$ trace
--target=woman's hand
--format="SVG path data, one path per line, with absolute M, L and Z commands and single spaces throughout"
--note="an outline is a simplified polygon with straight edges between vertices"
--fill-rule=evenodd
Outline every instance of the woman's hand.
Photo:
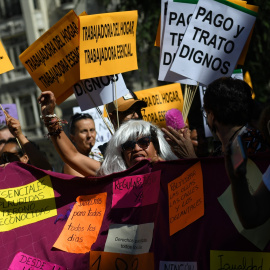
M 54 113 L 54 111 L 56 104 L 56 100 L 54 94 L 50 91 L 44 91 L 38 98 L 38 102 L 41 106 L 41 111 L 43 116 L 49 115 Z
M 6 121 L 7 127 L 8 125 L 9 130 L 14 137 L 17 138 L 21 135 L 22 135 L 21 125 L 20 124 L 19 120 L 14 118 L 11 116 L 5 111 Z

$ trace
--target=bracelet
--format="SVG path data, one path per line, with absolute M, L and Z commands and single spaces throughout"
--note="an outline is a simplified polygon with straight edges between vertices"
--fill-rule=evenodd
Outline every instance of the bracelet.
M 47 118 L 57 118 L 56 114 L 50 114 L 48 115 L 44 115 L 46 116 L 40 115 L 41 120 L 42 119 Z

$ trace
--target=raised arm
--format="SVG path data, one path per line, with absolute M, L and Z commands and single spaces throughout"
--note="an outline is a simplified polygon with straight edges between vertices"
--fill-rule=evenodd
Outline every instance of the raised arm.
M 37 147 L 26 138 L 21 129 L 20 121 L 16 119 L 11 116 L 5 111 L 6 119 L 6 123 L 12 135 L 16 138 L 26 154 L 29 158 L 31 165 L 32 165 L 45 170 L 52 170 L 52 168 L 46 157 L 44 155 Z
M 75 170 L 85 176 L 89 176 L 90 175 L 95 176 L 97 171 L 100 167 L 100 162 L 92 159 L 78 152 L 76 148 L 69 139 L 63 130 L 61 124 L 60 119 L 54 115 L 54 110 L 56 105 L 56 101 L 54 95 L 51 91 L 45 91 L 39 96 L 38 101 L 41 106 L 42 116 L 45 124 L 48 130 L 48 134 L 50 137 L 59 155 L 61 156 L 62 160 Z

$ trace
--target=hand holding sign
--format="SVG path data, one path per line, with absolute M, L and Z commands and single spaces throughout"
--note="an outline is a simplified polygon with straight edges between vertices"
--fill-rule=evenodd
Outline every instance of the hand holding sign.
M 11 116 L 5 111 L 6 118 L 6 122 L 9 129 L 9 130 L 14 137 L 17 138 L 22 134 L 21 126 L 19 120 L 14 118 Z
M 38 102 L 41 106 L 41 111 L 43 116 L 52 114 L 54 111 L 56 104 L 56 100 L 54 94 L 50 91 L 44 91 L 38 98 Z

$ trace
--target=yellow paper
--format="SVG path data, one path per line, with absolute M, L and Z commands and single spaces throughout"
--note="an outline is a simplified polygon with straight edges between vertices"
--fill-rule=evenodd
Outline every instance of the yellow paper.
M 80 196 L 76 198 L 76 203 L 73 208 L 62 232 L 57 240 L 54 245 L 55 248 L 63 250 L 68 252 L 75 253 L 85 253 L 90 251 L 92 244 L 96 241 L 103 219 L 104 214 L 106 209 L 106 203 L 107 193 L 100 193 L 100 194 Z
M 49 90 L 53 92 L 56 98 L 57 105 L 59 104 L 66 98 L 74 92 L 70 92 L 66 93 L 72 86 L 80 80 L 79 67 L 79 39 L 78 18 L 74 11 L 72 10 L 45 33 L 23 52 L 19 57 L 21 61 L 35 82 L 42 91 L 46 91 Z
M 180 176 L 168 184 L 169 209 L 169 213 L 170 235 L 172 235 L 178 231 L 184 228 L 199 218 L 204 215 L 204 203 L 203 182 L 202 171 L 200 161 L 190 168 L 184 173 Z
M 138 17 L 137 11 L 127 11 L 125 12 L 119 12 L 94 15 L 80 16 L 80 80 L 85 79 L 104 76 L 126 72 L 132 70 L 138 69 L 137 63 L 136 42 L 137 17 Z
M 227 251 L 211 250 L 210 253 L 210 270 L 225 269 L 243 269 L 249 270 L 247 269 L 253 270 L 257 269 L 258 270 L 269 270 L 270 262 L 270 253 L 262 252 L 256 252 L 234 251 Z
M 178 109 L 182 112 L 183 104 L 183 97 L 180 83 L 175 83 L 171 84 L 154 88 L 144 90 L 136 92 L 136 96 L 140 99 L 145 101 L 147 103 L 147 107 L 142 109 L 143 120 L 155 123 L 160 127 L 166 127 L 165 116 L 166 112 L 171 109 L 174 108 Z
M 1 41 L 0 39 L 0 74 L 1 74 L 14 69 L 14 68 L 5 50 Z
M 37 222 L 57 215 L 57 212 L 55 202 L 54 192 L 51 181 L 48 175 L 38 180 L 26 185 L 14 188 L 4 189 L 0 190 L 0 232 L 8 231 L 19 227 Z
M 158 29 L 157 30 L 156 37 L 154 45 L 158 47 L 160 47 L 160 35 L 161 21 L 161 16 L 159 19 Z
M 123 254 L 117 253 L 113 253 L 98 251 L 91 251 L 90 254 L 90 270 L 97 270 L 126 269 L 149 270 L 154 270 L 154 257 L 153 253 L 148 253 L 137 255 Z M 115 268 L 111 267 L 115 265 Z

